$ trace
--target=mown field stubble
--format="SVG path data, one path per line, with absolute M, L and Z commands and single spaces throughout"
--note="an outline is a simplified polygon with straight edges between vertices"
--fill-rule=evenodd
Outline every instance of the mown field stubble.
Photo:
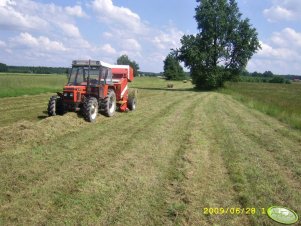
M 175 82 L 174 90 L 167 90 L 165 80 L 142 78 L 136 80 L 131 86 L 139 89 L 138 107 L 136 111 L 127 113 L 117 113 L 112 119 L 100 116 L 95 124 L 87 123 L 75 113 L 46 118 L 44 112 L 50 94 L 5 98 L 0 99 L 2 118 L 0 124 L 0 225 L 125 225 L 278 225 L 260 212 L 262 208 L 267 208 L 273 205 L 284 205 L 301 214 L 301 131 L 293 129 L 273 118 L 241 104 L 228 95 L 212 92 L 194 92 L 190 84 Z M 240 214 L 204 215 L 204 208 L 256 208 L 257 212 L 253 215 Z

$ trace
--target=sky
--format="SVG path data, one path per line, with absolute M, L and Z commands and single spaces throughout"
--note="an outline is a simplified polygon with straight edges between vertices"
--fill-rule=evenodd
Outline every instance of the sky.
M 184 34 L 197 34 L 196 23 L 194 17 L 197 4 L 195 0 L 103 0 L 67 0 L 63 1 L 55 0 L 0 0 L 0 62 L 8 65 L 37 66 L 57 66 L 70 67 L 72 60 L 77 59 L 91 59 L 100 60 L 110 63 L 116 63 L 117 58 L 123 54 L 127 54 L 130 58 L 138 62 L 141 71 L 156 72 L 163 72 L 163 61 L 171 49 L 180 48 L 180 39 Z M 237 0 L 243 18 L 249 18 L 252 24 L 257 30 L 262 49 L 255 54 L 248 64 L 247 69 L 251 72 L 263 72 L 269 70 L 276 74 L 301 74 L 301 0 Z

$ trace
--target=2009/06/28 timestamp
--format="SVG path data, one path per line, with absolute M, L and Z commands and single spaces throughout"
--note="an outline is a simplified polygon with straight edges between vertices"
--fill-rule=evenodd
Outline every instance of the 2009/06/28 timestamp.
M 203 214 L 208 215 L 228 215 L 226 214 L 233 215 L 247 215 L 266 214 L 266 209 L 264 208 L 248 208 L 232 207 L 228 207 L 226 208 L 203 208 Z

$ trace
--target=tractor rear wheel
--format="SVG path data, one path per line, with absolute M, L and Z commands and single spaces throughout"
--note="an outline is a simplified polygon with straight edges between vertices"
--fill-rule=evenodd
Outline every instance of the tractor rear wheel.
M 130 111 L 134 111 L 136 108 L 136 103 L 137 105 L 136 98 L 137 97 L 132 96 L 130 98 L 129 96 L 128 103 L 128 107 Z
M 88 97 L 84 103 L 83 108 L 83 115 L 86 121 L 91 122 L 95 122 L 98 112 L 98 102 L 96 98 L 94 97 Z
M 64 113 L 64 108 L 62 99 L 58 96 L 52 96 L 49 101 L 48 106 L 48 115 L 50 116 L 63 115 Z
M 116 110 L 116 95 L 114 91 L 115 90 L 109 89 L 107 97 L 104 98 L 101 103 L 101 109 L 104 115 L 110 117 L 114 115 Z

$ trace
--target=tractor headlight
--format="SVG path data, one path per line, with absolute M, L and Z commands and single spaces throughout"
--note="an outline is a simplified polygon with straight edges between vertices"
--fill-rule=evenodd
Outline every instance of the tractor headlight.
M 73 97 L 73 93 L 70 93 L 70 97 Z
M 68 95 L 68 93 L 64 93 L 64 97 L 67 97 Z

